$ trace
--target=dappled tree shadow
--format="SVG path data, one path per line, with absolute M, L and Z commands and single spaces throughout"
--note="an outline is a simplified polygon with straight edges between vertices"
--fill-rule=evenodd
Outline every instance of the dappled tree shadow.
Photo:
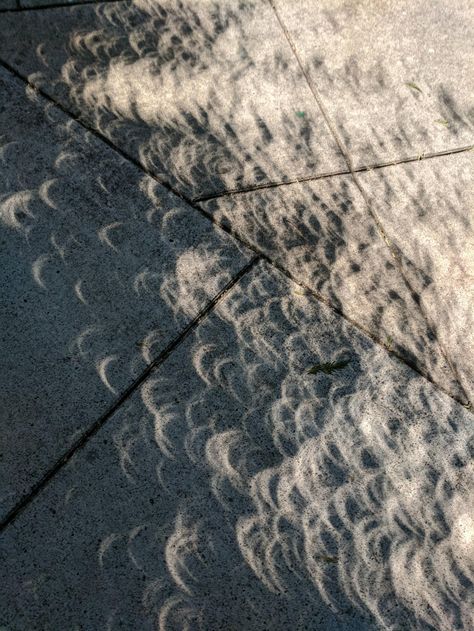
M 15 58 L 22 62 L 36 84 L 57 98 L 156 175 L 191 196 L 288 178 L 287 165 L 290 160 L 301 175 L 344 167 L 344 163 L 308 90 L 300 94 L 301 76 L 269 6 L 261 2 L 156 3 L 144 2 L 107 4 L 61 11 L 61 26 L 50 22 L 47 16 L 37 16 L 43 25 L 28 23 L 28 51 L 13 46 Z M 272 44 L 262 46 L 262 39 L 273 34 Z
M 395 3 L 375 4 L 363 1 L 351 2 L 332 0 L 314 4 L 312 13 L 308 13 L 308 3 L 300 0 L 289 3 L 284 0 L 273 0 L 280 16 L 285 24 L 308 73 L 316 88 L 355 166 L 388 163 L 408 157 L 422 156 L 427 153 L 457 148 L 474 143 L 474 103 L 465 79 L 470 75 L 472 52 L 468 43 L 474 34 L 472 6 L 463 0 L 446 5 L 437 0 L 427 7 L 405 0 Z
M 4 32 L 21 29 L 21 38 L 5 37 L 0 46 L 0 54 L 38 85 L 154 174 L 195 200 L 220 195 L 212 202 L 200 204 L 219 222 L 319 294 L 342 313 L 460 400 L 467 400 L 438 344 L 437 320 L 445 316 L 439 314 L 429 322 L 419 305 L 420 297 L 400 262 L 394 261 L 357 188 L 345 177 L 240 196 L 220 196 L 224 190 L 272 184 L 346 167 L 293 58 L 292 53 L 267 2 L 216 3 L 150 2 L 143 0 L 59 10 L 57 22 L 44 15 L 21 15 L 21 22 L 5 21 Z M 381 64 L 377 74 L 382 91 L 386 72 Z M 353 82 L 349 76 L 337 78 L 349 91 Z M 354 206 L 358 213 L 346 212 Z
M 362 628 L 353 607 L 370 616 L 383 628 L 468 629 L 472 623 L 472 512 L 472 432 L 468 413 L 434 392 L 428 384 L 336 320 L 306 296 L 295 295 L 287 285 L 256 273 L 252 279 L 244 279 L 220 308 L 198 331 L 194 339 L 142 388 L 143 403 L 152 416 L 153 434 L 162 454 L 158 477 L 172 504 L 174 496 L 179 507 L 165 551 L 166 576 L 177 589 L 163 605 L 161 591 L 154 595 L 169 627 L 175 629 L 182 613 L 192 611 L 203 628 L 220 628 L 227 621 L 237 623 L 253 591 L 243 587 L 240 601 L 235 592 L 239 582 L 246 586 L 246 566 L 239 570 L 238 550 L 269 592 L 266 599 L 254 601 L 249 628 L 287 628 L 296 610 L 300 628 L 319 628 L 313 621 L 322 599 L 336 611 L 350 614 L 344 623 Z M 130 435 L 118 447 L 126 471 L 133 476 L 141 447 L 130 439 L 135 433 L 130 421 L 139 411 L 124 414 Z M 304 374 L 311 362 L 343 358 L 350 359 L 349 368 L 331 376 Z M 289 610 L 287 619 L 277 605 L 279 622 L 272 615 L 274 595 L 284 598 Z M 183 381 L 180 389 L 174 387 L 177 372 Z
M 1 274 L 5 292 L 2 304 L 2 373 L 10 375 L 2 390 L 4 438 L 8 446 L 2 465 L 5 470 L 2 508 L 7 511 L 56 458 L 131 384 L 188 323 L 212 300 L 241 267 L 246 257 L 236 256 L 238 247 L 219 229 L 201 217 L 194 216 L 182 201 L 82 129 L 73 121 L 31 91 L 26 99 L 23 85 L 2 72 L 0 84 L 8 105 L 0 115 L 0 160 L 3 168 L 0 189 L 0 220 L 2 227 Z M 105 387 L 97 387 L 97 374 Z
M 366 209 L 365 203 L 350 175 L 321 181 L 303 183 L 238 195 L 210 201 L 202 205 L 222 224 L 230 226 L 282 268 L 290 270 L 294 277 L 316 292 L 347 317 L 436 382 L 442 384 L 453 393 L 458 391 L 437 344 L 437 331 L 436 320 L 429 326 L 418 304 L 423 288 L 419 283 L 406 282 Z
M 458 378 L 470 401 L 473 397 L 474 369 L 472 360 L 474 349 L 472 304 L 474 300 L 474 267 L 472 257 L 474 242 L 474 228 L 470 209 L 474 192 L 474 154 L 470 152 L 454 156 L 442 157 L 428 162 L 396 166 L 385 172 L 378 170 L 359 176 L 361 182 L 377 210 L 389 238 L 397 249 L 405 276 L 418 296 L 429 321 L 436 330 L 438 339 L 449 357 Z M 408 224 L 411 231 L 407 235 Z
M 198 328 L 143 384 L 57 478 L 67 489 L 51 484 L 43 497 L 54 510 L 30 532 L 7 530 L 9 598 L 25 620 L 45 611 L 60 593 L 62 608 L 47 612 L 59 626 L 81 624 L 89 628 L 132 628 L 145 612 L 160 629 L 377 628 L 451 631 L 472 627 L 472 467 L 473 447 L 469 413 L 266 263 L 242 279 Z M 212 197 L 226 189 L 265 184 L 325 170 L 316 110 L 297 93 L 299 74 L 289 70 L 291 52 L 254 40 L 264 3 L 208 4 L 137 2 L 59 10 L 58 19 L 20 16 L 25 46 L 3 39 L 0 52 L 36 84 L 156 175 L 192 198 Z M 21 155 L 24 163 L 8 172 L 0 204 L 0 218 L 9 231 L 11 267 L 22 265 L 29 292 L 48 291 L 37 312 L 48 321 L 54 304 L 71 302 L 74 318 L 57 343 L 83 371 L 96 371 L 111 402 L 158 356 L 173 335 L 197 314 L 239 269 L 220 230 L 130 162 L 119 157 L 33 94 L 38 120 L 27 119 L 12 106 L 1 150 L 6 165 Z M 202 201 L 201 208 L 360 326 L 447 388 L 456 389 L 437 347 L 437 327 L 426 322 L 416 305 L 432 287 L 430 258 L 421 260 L 418 252 L 401 251 L 402 277 L 351 179 L 342 177 Z M 61 449 L 90 423 L 83 413 L 79 424 L 49 426 L 38 454 L 54 441 Z M 348 359 L 348 366 L 332 375 L 307 375 L 310 365 Z M 282 84 L 293 95 L 286 109 L 272 108 Z M 389 203 L 395 190 L 383 171 L 377 171 Z M 73 603 L 94 601 L 77 621 Z M 102 393 L 89 400 L 90 410 L 105 409 Z M 24 388 L 25 364 L 19 364 L 17 383 Z M 27 139 L 20 148 L 12 145 L 22 129 Z M 50 551 L 60 549 L 62 562 L 55 566 Z M 256 95 L 263 66 L 266 89 Z M 48 133 L 56 136 L 55 146 L 43 142 Z M 43 352 L 52 364 L 46 333 Z M 17 28 L 9 17 L 1 30 Z M 61 383 L 59 372 L 53 375 L 51 388 Z M 94 265 L 82 267 L 93 251 Z M 77 402 L 65 391 L 72 408 Z
M 19 529 L 7 531 L 5 542 L 11 552 L 6 569 L 11 578 L 6 588 L 23 620 L 33 619 L 59 597 L 63 607 L 50 610 L 53 627 L 77 624 L 75 601 L 92 603 L 80 613 L 85 627 L 131 628 L 152 618 L 159 629 L 283 628 L 451 630 L 471 628 L 474 569 L 472 562 L 472 461 L 474 444 L 470 414 L 317 301 L 264 264 L 245 276 L 196 330 L 150 377 L 63 472 L 60 483 L 49 488 L 42 502 L 33 507 L 30 517 L 37 525 L 31 534 L 19 520 Z M 349 364 L 331 375 L 306 373 L 310 365 L 344 358 Z M 55 521 L 38 517 L 45 504 L 52 509 Z M 61 550 L 62 561 L 51 564 L 50 547 Z

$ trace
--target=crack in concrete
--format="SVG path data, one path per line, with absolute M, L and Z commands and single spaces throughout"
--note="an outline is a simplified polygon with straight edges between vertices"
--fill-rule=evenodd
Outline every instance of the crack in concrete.
M 192 199 L 193 203 L 204 202 L 229 196 L 254 192 L 267 189 L 284 187 L 303 182 L 311 182 L 354 173 L 367 172 L 413 162 L 420 162 L 425 160 L 457 154 L 474 150 L 474 145 L 465 146 L 434 152 L 425 152 L 419 155 L 402 158 L 355 167 L 352 172 L 348 169 L 329 172 L 317 175 L 307 175 L 291 179 L 254 185 L 237 189 L 230 189 L 198 197 Z
M 390 240 L 376 211 L 367 196 L 365 191 L 356 175 L 359 170 L 353 166 L 351 157 L 341 138 L 335 125 L 329 115 L 317 90 L 307 72 L 299 55 L 295 44 L 290 34 L 277 10 L 273 0 L 268 0 L 298 64 L 309 88 L 336 143 L 347 164 L 348 168 L 357 187 L 365 202 L 369 214 L 375 223 L 390 252 L 392 257 L 407 288 L 412 295 L 418 295 L 405 276 L 398 252 Z M 456 368 L 453 364 L 442 343 L 437 339 L 438 346 L 443 357 L 450 369 L 466 399 L 467 404 L 470 405 L 469 398 L 463 386 L 462 381 Z M 436 327 L 429 317 L 420 300 L 418 304 L 422 316 L 430 329 L 436 332 Z M 420 154 L 419 159 L 424 154 Z
M 115 3 L 125 2 L 127 0 L 84 0 L 76 2 L 53 2 L 47 5 L 29 6 L 21 7 L 21 0 L 16 0 L 16 8 L 0 9 L 0 13 L 15 13 L 33 11 L 43 11 L 53 9 L 60 9 L 94 4 Z
M 41 89 L 30 82 L 28 78 L 24 76 L 4 60 L 0 59 L 0 64 L 18 79 L 35 91 L 82 127 L 86 131 L 92 134 L 99 140 L 103 142 L 124 159 L 135 165 L 139 170 L 153 179 L 170 192 L 198 212 L 213 224 L 260 257 L 291 280 L 310 293 L 319 301 L 323 303 L 380 346 L 387 348 L 384 342 L 351 318 L 346 315 L 343 311 L 336 307 L 326 298 L 297 278 L 288 270 L 248 241 L 230 225 L 215 220 L 214 216 L 185 195 L 174 189 L 172 185 L 158 177 L 144 166 L 140 162 L 113 143 L 109 139 L 61 104 Z M 466 400 L 461 400 L 432 379 L 430 375 L 421 368 L 401 355 L 396 354 L 397 358 L 428 381 L 439 390 L 461 405 L 466 406 Z
M 347 170 L 314 176 L 298 178 L 289 181 L 266 184 L 192 199 L 176 190 L 167 182 L 162 180 L 147 169 L 139 162 L 58 102 L 45 92 L 34 85 L 24 76 L 4 60 L 0 60 L 0 65 L 64 113 L 126 160 L 132 163 L 141 171 L 152 178 L 169 191 L 221 229 L 254 252 L 255 255 L 207 305 L 170 343 L 130 386 L 123 393 L 107 411 L 89 427 L 32 488 L 14 507 L 0 523 L 0 532 L 4 530 L 34 499 L 83 446 L 104 426 L 107 421 L 119 408 L 140 386 L 154 369 L 161 365 L 167 358 L 198 326 L 232 288 L 260 261 L 264 260 L 358 329 L 376 343 L 386 348 L 383 342 L 350 318 L 323 296 L 294 276 L 289 271 L 265 254 L 228 226 L 218 222 L 197 203 L 224 196 L 283 186 L 304 181 L 310 181 L 342 175 L 352 175 L 359 187 L 355 173 L 388 167 L 472 150 L 474 146 L 464 147 L 360 167 L 354 168 L 342 149 L 340 148 L 348 164 Z M 431 377 L 396 352 L 390 351 L 392 355 L 433 384 L 439 390 L 460 404 L 465 404 L 432 380 Z M 51 8 L 73 6 L 60 4 L 42 8 Z M 381 232 L 384 232 L 379 221 L 374 217 Z M 321 106 L 322 115 L 327 119 L 327 115 Z M 124 0 L 105 0 L 112 2 L 121 2 Z M 275 12 L 272 0 L 268 0 Z M 87 1 L 80 4 L 95 4 Z M 369 206 L 362 189 L 364 198 Z
M 160 366 L 169 356 L 200 324 L 235 285 L 248 273 L 252 270 L 262 258 L 255 255 L 198 314 L 167 346 L 147 367 L 141 374 L 122 394 L 110 407 L 107 411 L 96 420 L 73 444 L 55 463 L 33 487 L 28 493 L 23 496 L 0 523 L 0 533 L 34 500 L 55 476 L 71 459 L 105 424 L 124 402 L 128 400 L 143 383 L 153 370 Z

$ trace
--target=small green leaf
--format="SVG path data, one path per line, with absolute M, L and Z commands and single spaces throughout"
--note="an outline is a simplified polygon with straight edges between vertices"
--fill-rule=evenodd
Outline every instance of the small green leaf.
M 305 112 L 303 111 L 297 111 L 296 114 L 299 118 L 304 118 L 305 116 Z
M 350 360 L 343 360 L 336 362 L 330 362 L 319 364 L 317 364 L 308 370 L 308 374 L 316 374 L 322 372 L 330 376 L 335 370 L 339 370 L 345 368 L 350 362 Z
M 412 89 L 417 91 L 420 93 L 422 93 L 422 91 L 419 87 L 418 85 L 413 82 L 409 82 L 405 83 L 406 86 L 411 88 Z
M 386 345 L 389 351 L 392 351 L 393 347 L 393 338 L 390 336 L 388 336 L 386 340 Z
M 449 127 L 449 121 L 448 121 L 444 119 L 438 119 L 434 121 L 436 123 L 447 127 L 448 125 Z

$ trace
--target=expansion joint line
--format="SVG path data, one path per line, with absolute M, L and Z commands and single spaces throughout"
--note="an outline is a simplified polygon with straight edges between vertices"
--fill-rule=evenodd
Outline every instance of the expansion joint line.
M 143 173 L 154 180 L 173 195 L 184 202 L 204 217 L 212 224 L 222 230 L 263 260 L 279 271 L 291 280 L 302 287 L 318 300 L 327 306 L 334 312 L 338 314 L 379 345 L 386 346 L 370 330 L 366 329 L 333 304 L 324 296 L 297 278 L 285 267 L 262 251 L 252 243 L 248 241 L 230 225 L 225 222 L 217 221 L 214 216 L 193 199 L 176 189 L 167 181 L 161 179 L 138 160 L 116 145 L 105 136 L 78 115 L 68 109 L 42 89 L 30 82 L 28 78 L 4 60 L 0 59 L 0 64 L 10 73 L 36 93 L 40 94 L 46 101 L 52 104 L 89 133 L 105 144 L 114 152 L 133 165 Z M 429 373 L 423 371 L 420 367 L 401 355 L 396 355 L 402 362 L 431 382 L 435 387 L 442 391 L 454 400 L 462 404 L 455 396 L 440 385 L 434 382 Z M 346 174 L 352 174 L 349 169 Z
M 4 530 L 44 489 L 80 449 L 84 447 L 88 442 L 106 423 L 113 415 L 140 387 L 151 373 L 163 363 L 189 336 L 241 279 L 252 270 L 260 260 L 260 256 L 254 256 L 199 313 L 168 345 L 146 368 L 141 374 L 122 394 L 103 415 L 98 418 L 73 444 L 54 464 L 36 484 L 18 502 L 0 523 L 0 533 Z
M 318 92 L 305 67 L 294 42 L 275 5 L 274 0 L 268 0 L 303 75 L 317 105 L 346 163 L 354 181 L 365 202 L 369 214 L 375 223 L 380 234 L 388 248 L 397 266 L 401 277 L 411 295 L 416 297 L 417 293 L 404 273 L 401 258 L 396 248 L 389 238 L 377 213 L 370 201 L 357 175 L 358 169 L 354 168 L 350 155 L 341 138 L 335 125 L 331 119 Z M 444 346 L 437 336 L 437 343 L 441 353 L 468 402 L 470 402 L 457 369 L 453 364 Z M 418 304 L 421 314 L 431 331 L 438 330 L 420 300 Z M 470 147 L 463 150 L 471 150 Z
M 16 7 L 14 8 L 0 9 L 0 14 L 5 13 L 17 13 L 35 11 L 47 11 L 57 9 L 70 8 L 76 6 L 80 6 L 103 3 L 120 3 L 128 0 L 74 0 L 70 2 L 65 1 L 53 2 L 47 5 L 22 6 L 21 0 L 16 0 Z
M 443 150 L 435 152 L 426 152 L 422 154 L 409 156 L 388 161 L 380 162 L 354 167 L 352 173 L 350 169 L 343 169 L 315 175 L 311 174 L 284 180 L 253 185 L 247 187 L 221 190 L 208 195 L 198 196 L 191 199 L 195 203 L 201 203 L 225 197 L 250 193 L 273 188 L 279 188 L 296 184 L 310 182 L 363 172 L 368 172 L 391 167 L 403 164 L 428 160 L 435 158 L 457 154 L 474 150 L 474 145 L 466 145 L 468 146 L 457 147 L 447 150 Z

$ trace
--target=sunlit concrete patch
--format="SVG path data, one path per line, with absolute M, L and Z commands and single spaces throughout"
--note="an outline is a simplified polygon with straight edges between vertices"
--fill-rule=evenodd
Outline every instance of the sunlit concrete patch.
M 473 627 L 473 427 L 471 414 L 311 297 L 295 295 L 297 287 L 263 263 L 243 277 L 194 332 L 141 387 L 3 534 L 0 590 L 5 603 L 0 622 L 12 630 L 36 627 L 102 629 L 319 629 L 330 630 L 407 629 L 466 630 Z M 311 366 L 343 359 L 349 363 L 331 374 L 306 372 Z
M 474 144 L 474 83 L 472 42 L 474 38 L 474 5 L 471 0 L 454 0 L 449 3 L 439 0 L 423 3 L 406 0 L 324 0 L 316 2 L 309 0 L 273 0 L 308 73 L 356 166 L 387 161 Z
M 268 256 L 273 262 L 287 270 L 297 279 L 326 299 L 332 305 L 391 350 L 398 353 L 438 384 L 461 400 L 465 400 L 465 395 L 441 351 L 434 327 L 430 327 L 418 303 L 420 288 L 419 283 L 407 283 L 368 209 L 365 201 L 351 176 L 339 176 L 330 178 L 218 198 L 201 204 L 220 223 L 229 225 L 243 238 Z
M 90 426 L 143 370 L 240 270 L 249 257 L 229 237 L 141 172 L 33 92 L 26 95 L 24 85 L 2 69 L 0 79 L 3 108 L 0 112 L 0 277 L 1 297 L 0 412 L 2 439 L 0 507 L 3 517 L 86 428 Z
M 404 165 L 399 165 L 362 174 L 358 176 L 390 240 L 397 246 L 405 272 L 421 299 L 421 303 L 450 359 L 471 402 L 474 400 L 474 164 L 474 151 Z
M 0 56 L 48 93 L 73 111 L 156 174 L 192 197 L 227 189 L 344 169 L 346 165 L 301 72 L 290 47 L 269 4 L 261 0 L 236 3 L 229 0 L 192 2 L 137 0 L 132 3 L 111 3 L 62 9 L 40 14 L 27 12 L 3 19 L 0 25 Z

